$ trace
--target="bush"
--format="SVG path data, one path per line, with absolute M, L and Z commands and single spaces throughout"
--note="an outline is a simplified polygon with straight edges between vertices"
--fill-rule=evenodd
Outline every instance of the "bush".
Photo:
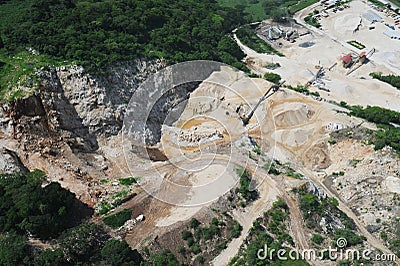
M 321 244 L 324 240 L 324 238 L 319 234 L 313 234 L 312 239 L 311 237 L 311 241 L 317 244 Z
M 367 238 L 361 235 L 358 235 L 351 230 L 349 229 L 339 229 L 337 230 L 336 230 L 334 238 L 335 241 L 339 239 L 340 238 L 345 238 L 347 241 L 347 247 L 363 243 L 366 239 Z
M 28 254 L 29 248 L 26 237 L 17 235 L 14 233 L 7 233 L 5 234 L 0 234 L 0 265 L 22 265 L 24 261 L 28 258 Z
M 278 84 L 280 82 L 281 78 L 282 77 L 278 74 L 272 73 L 273 72 L 268 72 L 264 74 L 264 78 L 268 81 L 273 82 L 271 83 Z
M 201 255 L 198 256 L 194 259 L 201 264 L 203 264 L 205 261 L 204 257 Z
M 196 243 L 189 248 L 189 249 L 192 253 L 197 254 L 199 254 L 201 251 L 200 246 Z
M 130 219 L 131 219 L 131 210 L 129 209 L 125 209 L 119 212 L 105 217 L 103 220 L 104 223 L 114 229 L 121 227 L 124 223 Z
M 193 237 L 193 234 L 189 231 L 185 230 L 183 231 L 182 232 L 182 239 L 184 240 L 188 240 L 188 239 Z
M 119 179 L 118 180 L 121 185 L 129 186 L 135 183 L 137 183 L 137 179 L 133 177 L 129 177 L 125 178 L 121 178 Z
M 309 92 L 308 88 L 307 88 L 303 86 L 301 86 L 293 87 L 289 85 L 290 86 L 286 86 L 288 89 L 293 90 L 297 92 L 305 94 L 305 95 L 309 95 Z
M 189 223 L 189 227 L 195 229 L 200 225 L 200 223 L 196 218 L 192 218 Z
M 152 254 L 151 257 L 151 262 L 149 263 L 143 263 L 139 265 L 148 266 L 178 266 L 180 265 L 174 254 L 168 250 L 165 249 L 155 254 Z
M 312 12 L 311 14 L 310 14 L 304 18 L 304 21 L 308 24 L 317 28 L 321 28 L 321 25 L 318 20 L 314 17 L 313 16 Z
M 233 226 L 231 226 L 228 228 L 230 232 L 230 236 L 233 238 L 238 238 L 240 235 L 243 228 L 235 219 Z
M 134 261 L 137 254 L 135 254 L 134 250 L 133 252 L 127 243 L 126 241 L 121 241 L 113 239 L 109 239 L 105 244 L 101 251 L 101 255 L 104 263 L 106 265 L 114 266 L 127 265 L 134 265 L 133 261 Z
M 237 191 L 241 194 L 242 197 L 248 201 L 251 201 L 256 199 L 258 195 L 257 191 L 251 189 L 250 184 L 251 186 L 251 181 L 249 172 L 245 169 L 241 168 L 237 169 L 236 168 L 236 173 L 239 175 L 240 179 L 240 185 Z

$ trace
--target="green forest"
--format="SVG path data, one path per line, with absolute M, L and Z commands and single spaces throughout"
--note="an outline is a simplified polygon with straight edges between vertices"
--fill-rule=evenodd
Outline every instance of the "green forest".
M 27 173 L 0 174 L 0 265 L 32 265 L 36 266 L 51 265 L 113 265 L 117 266 L 124 265 L 179 265 L 174 255 L 167 250 L 163 250 L 153 254 L 147 262 L 137 251 L 130 248 L 126 241 L 113 239 L 102 224 L 96 224 L 88 221 L 92 212 L 86 205 L 86 212 L 79 206 L 79 202 L 71 192 L 61 187 L 59 183 L 52 182 L 47 183 L 45 173 L 35 170 Z M 52 248 L 45 248 L 41 246 L 37 246 L 30 241 L 33 237 L 39 239 Z M 126 219 L 119 214 L 114 218 L 107 218 L 112 225 L 119 219 Z M 124 211 L 122 215 L 131 217 L 130 211 Z
M 240 49 L 228 34 L 237 26 L 245 23 L 243 10 L 232 7 L 222 7 L 214 1 L 210 0 L 193 1 L 154 0 L 144 1 L 122 0 L 81 1 L 71 0 L 39 0 L 21 1 L 0 1 L 0 37 L 0 48 L 10 55 L 32 48 L 44 54 L 49 55 L 58 60 L 64 60 L 81 64 L 88 68 L 95 69 L 117 64 L 121 62 L 143 57 L 156 58 L 162 58 L 172 63 L 186 60 L 205 59 L 221 61 L 243 69 L 244 67 L 240 62 L 244 55 Z

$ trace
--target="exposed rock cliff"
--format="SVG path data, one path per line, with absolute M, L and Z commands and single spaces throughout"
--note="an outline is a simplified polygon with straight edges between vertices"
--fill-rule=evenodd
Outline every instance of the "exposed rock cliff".
M 71 148 L 83 151 L 95 151 L 98 147 L 98 138 L 117 135 L 122 126 L 125 108 L 134 92 L 142 81 L 150 74 L 164 66 L 160 61 L 137 60 L 129 64 L 112 68 L 103 77 L 96 77 L 89 74 L 81 67 L 73 66 L 41 69 L 39 73 L 40 83 L 39 88 L 34 95 L 24 99 L 15 100 L 2 106 L 3 112 L 0 118 L 2 130 L 5 134 L 21 140 L 21 144 L 27 149 L 40 150 L 54 146 L 56 141 L 65 141 Z M 33 138 L 37 140 L 32 142 Z

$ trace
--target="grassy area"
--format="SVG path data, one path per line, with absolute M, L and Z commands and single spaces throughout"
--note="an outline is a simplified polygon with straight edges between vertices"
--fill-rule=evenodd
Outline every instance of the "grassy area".
M 265 41 L 259 38 L 254 30 L 251 26 L 247 25 L 238 29 L 237 34 L 237 36 L 245 45 L 259 53 L 276 54 L 280 56 L 284 56 L 284 55 L 265 42 Z
M 38 78 L 35 73 L 36 69 L 46 66 L 58 66 L 66 63 L 55 61 L 44 55 L 35 55 L 26 51 L 18 53 L 13 56 L 8 56 L 4 50 L 0 50 L 0 102 L 5 102 L 31 94 L 38 87 Z
M 125 186 L 129 186 L 135 183 L 137 183 L 138 179 L 140 179 L 140 177 L 134 178 L 136 177 L 128 177 L 126 178 L 119 178 L 118 180 L 120 184 Z
M 117 213 L 107 216 L 103 219 L 103 222 L 110 227 L 114 229 L 121 227 L 124 223 L 130 219 L 131 219 L 131 210 L 127 209 L 125 209 Z
M 289 8 L 289 13 L 292 14 L 293 14 L 309 6 L 318 2 L 318 0 L 300 0 L 300 2 L 298 4 L 294 5 Z
M 128 190 L 124 190 L 117 192 L 114 194 L 109 195 L 105 198 L 97 203 L 95 207 L 95 211 L 100 215 L 108 213 L 110 211 L 121 204 L 128 196 L 132 196 Z
M 293 0 L 284 1 L 276 0 L 218 0 L 218 3 L 222 6 L 230 7 L 241 6 L 244 8 L 245 13 L 249 15 L 251 21 L 259 21 L 268 18 L 273 17 L 275 13 L 280 12 L 284 15 L 288 13 L 293 14 L 313 4 L 318 2 L 318 0 L 299 0 L 301 1 Z
M 230 7 L 234 7 L 240 5 L 244 5 L 245 7 L 245 13 L 249 15 L 250 16 L 252 21 L 259 21 L 264 19 L 268 17 L 262 5 L 263 1 L 235 0 L 218 0 L 218 2 L 221 6 Z

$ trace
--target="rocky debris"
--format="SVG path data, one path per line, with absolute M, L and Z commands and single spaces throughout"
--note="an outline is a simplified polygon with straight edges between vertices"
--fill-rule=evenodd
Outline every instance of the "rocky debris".
M 367 226 L 367 228 L 368 232 L 373 233 L 378 231 L 382 226 L 379 224 L 377 224 L 373 225 L 371 224 Z
M 24 166 L 19 157 L 17 153 L 13 151 L 3 147 L 4 148 L 0 148 L 0 173 L 5 174 L 3 173 L 23 172 L 28 172 L 28 169 Z
M 307 188 L 307 192 L 311 194 L 315 195 L 320 199 L 325 199 L 327 196 L 324 190 L 317 186 L 313 181 L 309 181 L 306 186 Z
M 303 158 L 305 164 L 309 166 L 314 170 L 318 170 L 328 168 L 331 164 L 331 160 L 330 160 L 328 148 L 326 142 L 321 142 L 311 146 L 308 150 L 305 151 Z
M 201 132 L 201 133 L 193 131 L 194 132 L 188 132 L 188 134 L 185 134 L 185 132 L 181 131 L 179 137 L 179 141 L 182 142 L 186 142 L 191 144 L 192 145 L 199 145 L 216 140 L 221 139 L 223 138 L 223 134 L 221 133 L 217 130 L 213 131 L 215 132 Z
M 321 220 L 319 224 L 321 227 L 323 232 L 326 234 L 333 232 L 338 229 L 344 229 L 345 227 L 339 218 L 335 217 L 332 213 L 328 212 L 321 218 Z
M 154 104 L 149 114 L 142 114 L 144 118 L 147 116 L 146 124 L 145 125 L 146 129 L 145 136 L 145 141 L 147 145 L 154 145 L 160 141 L 161 137 L 162 125 L 164 124 L 170 126 L 178 119 L 185 108 L 191 92 L 193 92 L 198 86 L 201 82 L 192 82 L 188 83 L 182 84 L 172 88 L 162 95 L 160 95 L 158 100 Z M 142 110 L 138 110 L 139 113 Z
M 223 139 L 223 134 L 219 130 L 210 128 L 205 128 L 200 130 L 196 127 L 188 129 L 179 129 L 171 127 L 163 127 L 164 134 L 168 134 L 171 138 L 177 145 L 186 147 L 197 146 L 208 143 L 218 140 Z

